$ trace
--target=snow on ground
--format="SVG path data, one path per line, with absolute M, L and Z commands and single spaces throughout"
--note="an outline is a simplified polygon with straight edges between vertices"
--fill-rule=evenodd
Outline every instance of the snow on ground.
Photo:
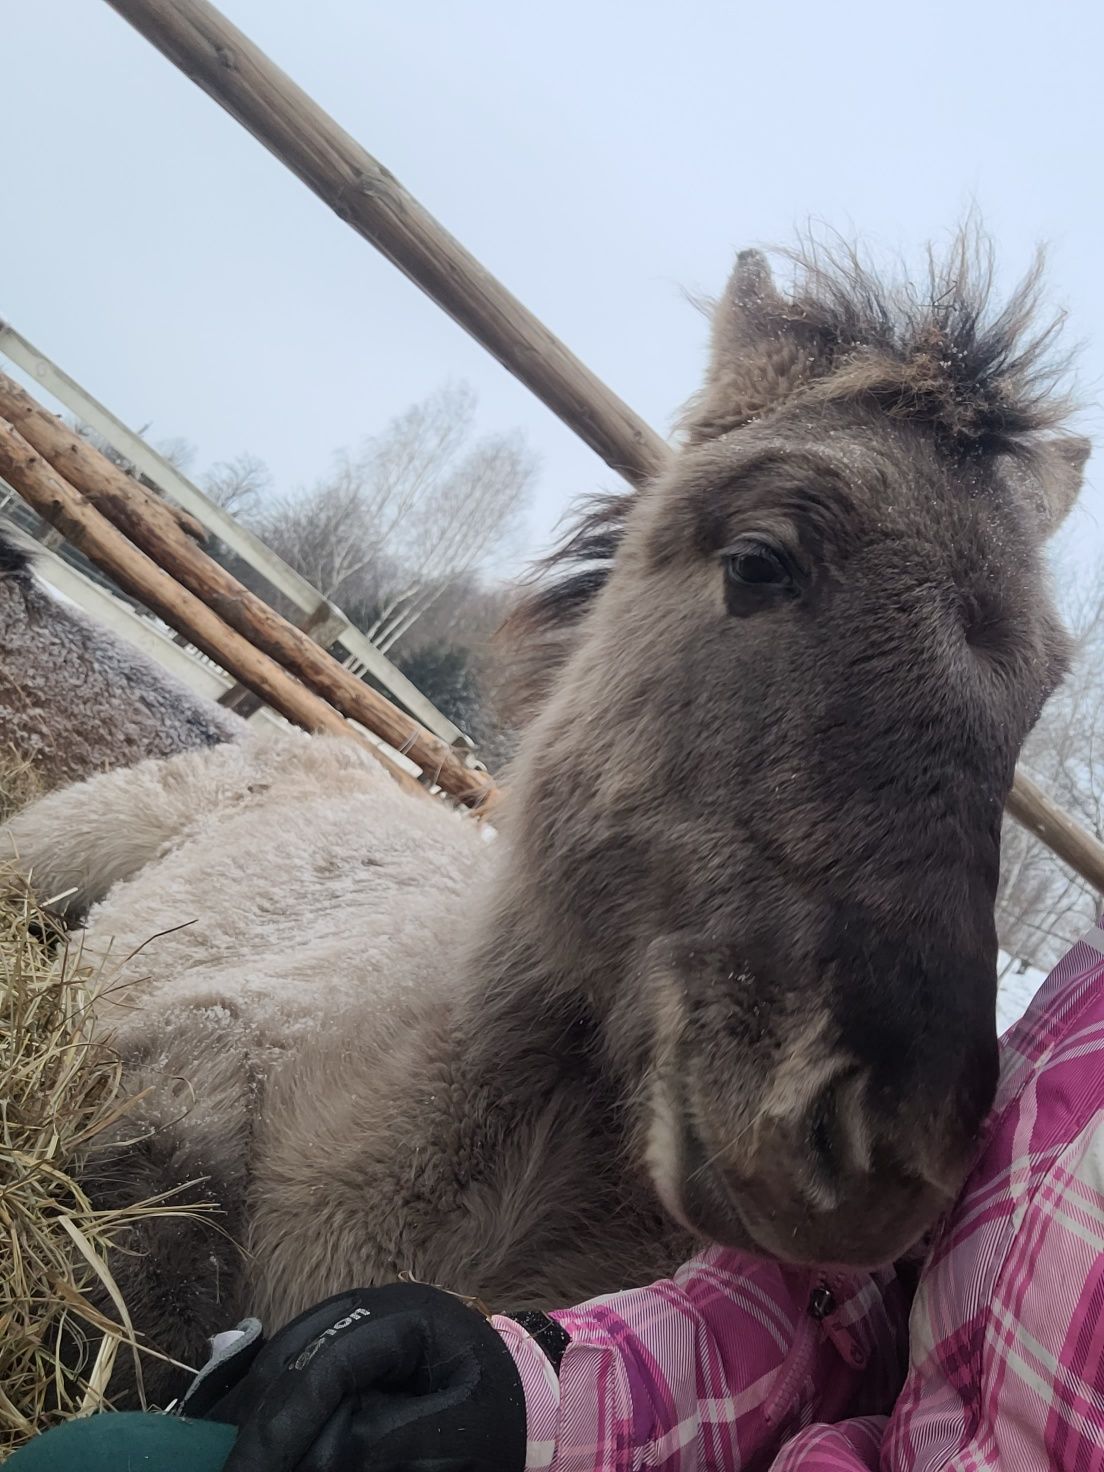
M 1004 973 L 998 987 L 997 1006 L 997 1034 L 1002 1034 L 1021 1018 L 1046 977 L 1046 973 L 1029 967 L 1022 975 L 1019 970 L 1019 963 L 1014 963 L 1005 974 L 1004 970 L 1010 959 L 1001 951 L 998 962 L 998 974 Z

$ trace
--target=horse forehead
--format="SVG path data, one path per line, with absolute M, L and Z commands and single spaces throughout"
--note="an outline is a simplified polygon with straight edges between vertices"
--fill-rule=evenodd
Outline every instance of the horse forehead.
M 999 560 L 1003 549 L 1018 551 L 1021 528 L 1008 487 L 985 464 L 954 465 L 920 436 L 899 435 L 888 425 L 884 432 L 835 430 L 791 455 L 795 468 L 806 464 L 814 477 L 818 466 L 824 473 L 809 486 L 810 504 L 833 503 L 857 531 L 932 555 L 946 556 L 963 575 L 980 560 Z M 800 486 L 791 504 L 798 517 L 803 510 Z
M 820 501 L 835 499 L 850 507 L 887 511 L 911 503 L 919 494 L 930 505 L 933 496 L 953 493 L 952 479 L 932 445 L 892 423 L 802 417 L 793 421 L 768 419 L 740 427 L 693 451 L 674 467 L 675 488 L 700 502 L 737 493 L 743 477 L 766 475 L 794 493 L 793 506 L 799 507 L 801 490 L 806 487 Z
M 870 551 L 882 571 L 891 566 L 923 578 L 935 573 L 957 582 L 973 582 L 983 566 L 997 567 L 1022 560 L 1024 539 L 1014 497 L 990 464 L 952 464 L 925 435 L 906 424 L 858 419 L 854 424 L 828 416 L 746 425 L 682 455 L 667 475 L 638 496 L 634 516 L 629 520 L 627 546 L 643 553 L 646 565 L 658 549 L 662 562 L 672 550 L 746 507 L 757 516 L 776 510 L 780 517 L 800 524 L 808 519 L 830 528 L 837 552 Z M 757 492 L 748 500 L 744 493 L 753 486 Z

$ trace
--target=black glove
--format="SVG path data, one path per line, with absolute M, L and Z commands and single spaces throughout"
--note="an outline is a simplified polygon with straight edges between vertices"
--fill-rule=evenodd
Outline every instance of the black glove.
M 340 1294 L 306 1312 L 257 1350 L 257 1336 L 224 1359 L 222 1370 L 201 1377 L 181 1408 L 183 1414 L 236 1424 L 241 1429 L 223 1472 L 523 1472 L 526 1455 L 526 1417 L 523 1391 L 514 1361 L 499 1335 L 481 1315 L 451 1294 L 423 1285 L 395 1284 Z M 234 1361 L 245 1371 L 232 1387 L 224 1390 Z

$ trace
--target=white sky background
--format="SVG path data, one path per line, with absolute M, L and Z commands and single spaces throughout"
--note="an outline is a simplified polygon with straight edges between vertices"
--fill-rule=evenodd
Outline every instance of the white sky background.
M 223 0 L 223 9 L 409 188 L 477 256 L 633 407 L 664 432 L 701 375 L 706 326 L 682 291 L 718 291 L 739 246 L 783 241 L 812 217 L 913 257 L 977 201 L 1007 280 L 1021 273 L 1037 240 L 1050 241 L 1052 294 L 1070 309 L 1073 336 L 1088 340 L 1082 384 L 1094 400 L 1104 379 L 1104 111 L 1100 77 L 1104 25 L 1098 5 L 967 0 L 900 7 L 866 0 L 755 6 L 711 0 L 559 0 L 552 6 L 493 0 Z M 313 479 L 332 455 L 450 377 L 469 379 L 479 393 L 482 430 L 523 429 L 543 463 L 522 553 L 536 552 L 574 496 L 616 479 L 523 388 L 105 5 L 93 0 L 41 0 L 2 8 L 5 138 L 0 245 L 0 312 L 133 427 L 152 421 L 151 439 L 185 436 L 197 446 L 201 466 L 247 450 L 266 460 L 283 491 Z M 1104 552 L 1099 456 L 1068 541 L 1086 559 Z

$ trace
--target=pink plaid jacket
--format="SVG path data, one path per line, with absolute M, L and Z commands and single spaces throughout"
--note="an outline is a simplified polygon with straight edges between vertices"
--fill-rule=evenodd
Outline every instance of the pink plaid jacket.
M 911 1308 L 904 1272 L 827 1279 L 712 1248 L 665 1282 L 555 1314 L 571 1338 L 557 1377 L 532 1339 L 513 1320 L 494 1320 L 516 1359 L 526 1391 L 529 1426 L 528 1468 L 567 1472 L 714 1472 L 821 1472 L 1049 1469 L 1104 1472 L 1104 931 L 1097 929 L 1077 944 L 1052 972 L 1024 1018 L 1002 1039 L 1002 1080 L 975 1167 L 957 1204 L 935 1232 Z

